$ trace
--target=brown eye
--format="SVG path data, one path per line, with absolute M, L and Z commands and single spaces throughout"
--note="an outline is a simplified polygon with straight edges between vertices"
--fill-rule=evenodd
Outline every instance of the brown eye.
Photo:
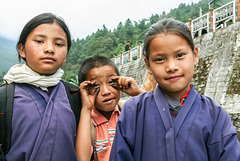
M 108 83 L 114 88 L 118 90 L 121 89 L 119 87 L 118 80 L 113 80 Z
M 39 40 L 34 40 L 35 42 L 39 44 L 43 43 L 43 41 Z
M 89 85 L 88 90 L 90 95 L 92 95 L 99 92 L 100 88 L 101 87 L 97 84 L 92 84 L 94 85 Z
M 181 53 L 176 56 L 179 57 L 179 58 L 184 56 L 186 54 Z
M 60 43 L 55 43 L 57 44 L 55 45 L 60 47 L 64 45 Z

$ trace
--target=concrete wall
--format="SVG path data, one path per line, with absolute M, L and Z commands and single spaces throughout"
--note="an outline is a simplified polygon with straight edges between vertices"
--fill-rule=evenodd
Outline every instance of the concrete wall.
M 236 23 L 236 24 L 229 26 L 226 28 L 217 30 L 216 32 L 207 34 L 195 39 L 195 45 L 199 47 L 200 62 L 197 68 L 193 82 L 197 87 L 197 89 L 200 93 L 208 96 L 212 98 L 221 105 L 225 107 L 227 111 L 232 112 L 240 112 L 240 49 L 240 23 Z
M 239 22 L 225 28 L 217 30 L 217 31 L 203 35 L 194 39 L 195 44 L 199 49 L 200 60 L 199 64 L 196 68 L 194 77 L 192 82 L 197 90 L 201 94 L 206 95 L 212 98 L 218 103 L 224 107 L 229 113 L 236 128 L 240 136 L 240 22 Z M 121 75 L 126 76 L 132 76 L 142 88 L 147 74 L 147 70 L 144 63 L 143 58 L 120 66 L 119 67 Z M 126 95 L 122 94 L 122 99 L 127 99 Z

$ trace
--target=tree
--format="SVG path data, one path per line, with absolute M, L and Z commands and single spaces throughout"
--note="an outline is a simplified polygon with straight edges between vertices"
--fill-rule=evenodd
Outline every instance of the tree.
M 155 23 L 161 19 L 169 17 L 172 18 L 177 19 L 185 23 L 188 22 L 189 18 L 195 19 L 195 18 L 199 17 L 199 10 L 201 6 L 203 14 L 209 12 L 208 5 L 208 0 L 202 0 L 197 3 L 193 3 L 189 5 L 182 3 L 177 8 L 171 9 L 169 13 L 167 13 L 164 11 L 160 14 L 153 14 L 147 19 L 143 18 L 142 20 L 133 23 L 128 17 L 124 24 L 120 21 L 116 28 L 112 31 L 107 28 L 105 24 L 103 24 L 102 28 L 97 30 L 96 32 L 89 35 L 84 39 L 80 39 L 72 40 L 72 46 L 69 53 L 67 58 L 67 62 L 64 64 L 62 68 L 65 72 L 62 78 L 67 81 L 71 81 L 76 80 L 76 76 L 79 68 L 82 62 L 86 59 L 96 55 L 101 55 L 106 57 L 111 58 L 118 55 L 122 52 L 124 52 L 124 47 L 127 41 L 131 41 L 131 46 L 132 48 L 137 46 L 139 42 L 143 42 L 145 34 L 151 25 Z
M 132 42 L 133 40 L 134 27 L 130 19 L 128 18 L 125 23 L 124 29 L 124 33 L 126 41 L 128 41 Z
M 150 20 L 150 23 L 153 24 L 157 22 L 158 20 L 159 22 L 160 16 L 157 14 L 153 15 L 152 13 L 152 15 L 149 20 Z M 164 11 L 164 13 L 165 13 L 165 12 Z

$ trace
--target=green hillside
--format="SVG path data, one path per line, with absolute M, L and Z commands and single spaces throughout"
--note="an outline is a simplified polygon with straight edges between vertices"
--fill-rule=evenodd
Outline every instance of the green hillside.
M 208 0 L 201 0 L 197 3 L 193 3 L 189 4 L 181 3 L 177 8 L 171 9 L 169 13 L 166 13 L 164 10 L 162 13 L 149 15 L 149 18 L 144 18 L 138 22 L 132 21 L 128 18 L 125 22 L 120 22 L 116 28 L 112 30 L 108 29 L 106 25 L 103 24 L 103 27 L 85 38 L 86 39 L 77 39 L 72 41 L 72 47 L 69 54 L 67 58 L 67 62 L 64 64 L 63 69 L 65 71 L 63 79 L 67 81 L 75 80 L 80 66 L 83 61 L 88 58 L 93 56 L 100 55 L 105 56 L 109 58 L 113 58 L 114 54 L 116 56 L 125 51 L 124 48 L 127 41 L 131 41 L 131 48 L 136 47 L 139 43 L 143 43 L 145 33 L 151 25 L 161 19 L 166 18 L 171 18 L 179 20 L 185 23 L 188 22 L 189 18 L 194 19 L 200 16 L 199 15 L 200 7 L 205 15 L 209 11 Z
M 127 41 L 131 41 L 131 48 L 136 47 L 139 43 L 143 43 L 145 33 L 151 25 L 161 19 L 166 18 L 171 18 L 179 20 L 185 23 L 188 22 L 188 18 L 194 19 L 198 17 L 200 9 L 201 8 L 204 14 L 209 12 L 208 0 L 201 0 L 197 3 L 193 3 L 189 4 L 182 3 L 176 8 L 171 9 L 169 13 L 163 12 L 156 14 L 149 15 L 149 18 L 144 18 L 139 21 L 133 21 L 128 18 L 125 22 L 121 22 L 112 30 L 108 29 L 104 23 L 102 28 L 93 33 L 85 38 L 72 40 L 72 47 L 69 54 L 68 53 L 67 61 L 62 68 L 65 72 L 63 76 L 63 80 L 69 81 L 76 80 L 76 76 L 79 68 L 82 62 L 86 59 L 93 56 L 100 55 L 105 56 L 109 58 L 113 58 L 114 54 L 116 56 L 125 51 L 124 48 Z M 5 39 L 0 36 L 0 53 L 2 57 L 0 60 L 0 74 L 7 71 L 12 65 L 17 63 L 17 53 L 15 47 L 16 43 Z
M 0 53 L 1 57 L 0 62 L 0 74 L 1 76 L 3 72 L 7 72 L 8 71 L 10 67 L 18 62 L 18 58 L 16 49 L 15 48 L 16 42 L 13 41 L 2 37 L 0 35 Z

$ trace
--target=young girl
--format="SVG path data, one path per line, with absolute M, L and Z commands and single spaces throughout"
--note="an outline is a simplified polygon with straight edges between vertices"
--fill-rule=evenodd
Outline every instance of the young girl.
M 44 13 L 35 17 L 28 22 L 23 29 L 18 41 L 17 46 L 19 57 L 25 60 L 27 64 L 18 64 L 12 67 L 4 77 L 7 82 L 15 84 L 14 99 L 13 105 L 11 139 L 11 146 L 9 151 L 6 156 L 6 160 L 26 160 L 31 161 L 35 160 L 54 161 L 73 161 L 77 160 L 74 147 L 76 132 L 76 121 L 68 99 L 68 95 L 65 88 L 64 84 L 60 81 L 63 74 L 61 67 L 65 61 L 69 50 L 71 46 L 71 38 L 68 28 L 63 20 L 50 13 Z M 78 108 L 80 112 L 80 106 Z
M 77 155 L 79 160 L 88 161 L 90 160 L 92 153 L 94 153 L 94 161 L 105 161 L 109 160 L 110 153 L 112 144 L 114 138 L 117 120 L 120 114 L 120 108 L 118 105 L 120 97 L 120 90 L 132 96 L 135 96 L 145 91 L 139 88 L 134 79 L 129 77 L 120 77 L 118 69 L 114 63 L 109 59 L 105 57 L 100 56 L 96 56 L 88 59 L 84 61 L 80 68 L 79 73 L 79 77 L 80 87 L 82 102 L 82 108 L 80 120 L 77 137 L 76 146 Z M 94 145 L 92 148 L 91 141 L 93 139 Z M 94 128 L 91 129 L 91 124 L 94 124 Z M 95 134 L 91 134 L 91 130 Z
M 170 19 L 164 19 L 151 26 L 149 30 L 146 34 L 144 45 L 145 62 L 149 73 L 153 75 L 157 82 L 158 86 L 155 91 L 145 93 L 132 98 L 125 103 L 117 124 L 117 128 L 110 159 L 112 161 L 120 161 L 124 160 L 133 161 L 144 161 L 148 160 L 155 161 L 225 161 L 235 161 L 240 160 L 240 145 L 238 140 L 236 131 L 227 112 L 210 98 L 205 96 L 200 96 L 190 83 L 192 79 L 195 65 L 199 62 L 198 48 L 194 46 L 190 31 L 186 25 L 178 21 Z

